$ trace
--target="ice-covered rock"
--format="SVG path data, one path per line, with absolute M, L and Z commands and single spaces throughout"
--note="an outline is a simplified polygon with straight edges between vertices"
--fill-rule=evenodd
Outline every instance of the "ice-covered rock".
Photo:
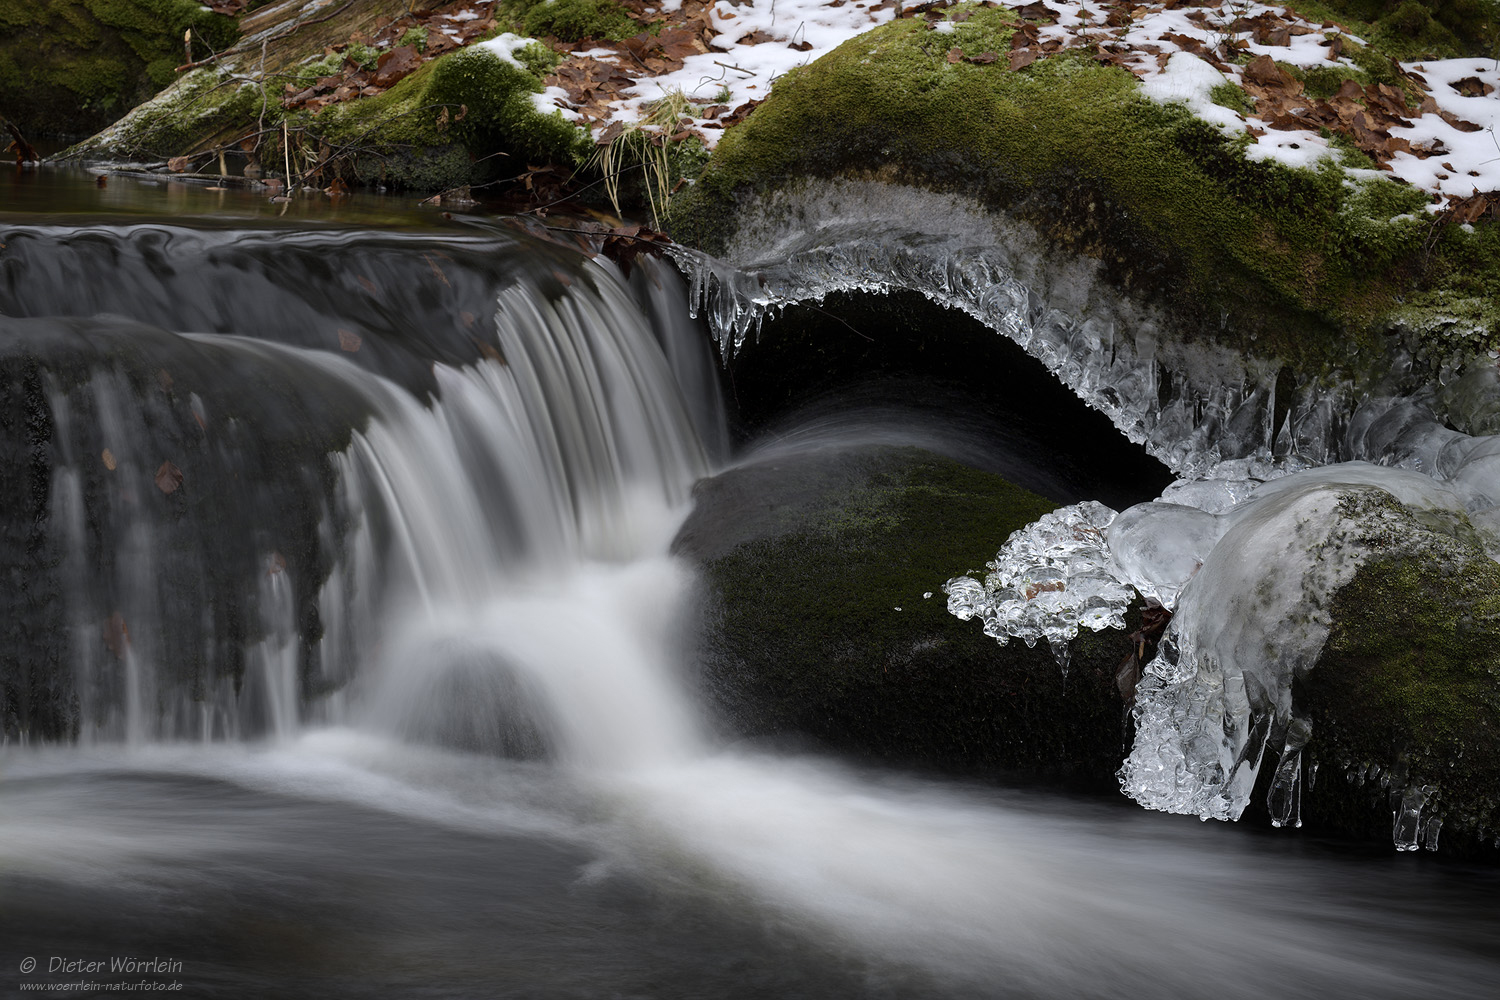
M 1198 508 L 1175 503 L 1151 502 L 1131 507 L 1116 517 L 1107 530 L 1106 537 L 1114 575 L 1131 586 L 1149 601 L 1170 609 L 1175 608 L 1180 591 L 1196 573 L 1228 526 L 1226 519 Z
M 1329 633 L 1329 600 L 1371 556 L 1421 551 L 1437 535 L 1471 534 L 1459 496 L 1415 472 L 1353 463 L 1300 473 L 1267 484 L 1227 516 L 1229 525 L 1183 594 L 1157 656 L 1144 670 L 1134 709 L 1136 742 L 1119 775 L 1124 792 L 1148 808 L 1228 820 L 1237 819 L 1248 804 L 1268 739 L 1275 733 L 1291 745 L 1292 680 L 1312 669 Z M 1295 788 L 1274 788 L 1275 812 L 1291 821 Z

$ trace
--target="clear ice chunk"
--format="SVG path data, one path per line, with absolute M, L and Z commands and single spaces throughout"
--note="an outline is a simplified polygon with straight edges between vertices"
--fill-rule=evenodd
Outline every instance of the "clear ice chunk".
M 1422 832 L 1421 812 L 1437 789 L 1431 785 L 1410 785 L 1402 791 L 1393 811 L 1393 827 L 1392 838 L 1397 851 L 1408 852 L 1418 850 Z
M 1123 615 L 1134 595 L 1113 573 L 1104 534 L 1116 512 L 1092 500 L 1054 511 L 1012 534 L 993 561 L 987 564 L 988 573 L 983 582 L 967 576 L 950 579 L 944 586 L 950 613 L 963 620 L 982 619 L 985 633 L 1004 645 L 1017 638 L 1031 648 L 1044 639 L 1065 669 L 1068 642 L 1084 627 L 1096 632 L 1108 628 L 1125 628 Z
M 1328 634 L 1328 600 L 1372 553 L 1385 552 L 1411 534 L 1413 508 L 1462 516 L 1462 498 L 1429 478 L 1411 471 L 1354 463 L 1292 474 L 1266 484 L 1224 516 L 1229 525 L 1182 594 L 1156 658 L 1144 668 L 1133 711 L 1136 741 L 1119 774 L 1123 792 L 1148 808 L 1226 820 L 1238 819 L 1250 798 L 1268 731 L 1286 729 L 1289 744 L 1299 738 L 1292 715 L 1292 679 L 1311 669 Z M 1297 767 L 1284 749 L 1285 767 L 1272 811 L 1290 821 L 1295 817 Z M 1376 780 L 1380 772 L 1373 765 L 1363 773 L 1366 781 Z
M 1227 520 L 1198 508 L 1175 503 L 1149 502 L 1129 508 L 1118 515 L 1107 529 L 1106 537 L 1115 577 L 1131 585 L 1147 600 L 1169 609 L 1175 609 L 1180 591 L 1196 573 L 1228 525 Z

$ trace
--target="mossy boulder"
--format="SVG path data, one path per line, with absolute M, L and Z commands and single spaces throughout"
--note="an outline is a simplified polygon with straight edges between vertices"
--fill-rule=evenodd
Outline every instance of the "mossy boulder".
M 1123 706 L 1113 673 L 1130 645 L 1122 632 L 1084 633 L 1075 643 L 1066 673 L 1045 646 L 999 645 L 977 626 L 948 615 L 941 586 L 948 578 L 993 558 L 997 541 L 1056 506 L 995 476 L 915 448 L 870 447 L 780 455 L 737 468 L 698 484 L 694 509 L 673 548 L 702 567 L 704 630 L 701 685 L 732 735 L 810 741 L 850 756 L 959 773 L 1047 775 L 1107 788 L 1121 755 Z
M 540 80 L 555 59 L 550 50 L 524 39 L 498 50 L 472 46 L 433 60 L 380 96 L 327 107 L 316 115 L 295 115 L 293 120 L 322 144 L 348 150 L 347 169 L 360 182 L 384 181 L 419 189 L 440 189 L 481 180 L 531 162 L 579 165 L 592 147 L 588 134 L 557 113 L 540 110 L 532 98 L 543 90 Z
M 966 56 L 1007 52 L 1018 20 L 1012 11 L 962 4 L 947 13 L 968 15 L 942 36 L 923 18 L 899 19 L 851 40 L 822 58 L 786 74 L 750 119 L 726 133 L 695 187 L 674 205 L 672 229 L 678 239 L 718 253 L 773 192 L 794 190 L 809 179 L 864 178 L 952 193 L 1034 225 L 1051 247 L 1098 261 L 1107 282 L 1129 296 L 1164 307 L 1182 340 L 1207 339 L 1248 355 L 1283 359 L 1305 378 L 1341 371 L 1355 357 L 1383 357 L 1393 325 L 1451 348 L 1456 333 L 1465 352 L 1500 345 L 1500 235 L 1494 225 L 1442 226 L 1427 218 L 1422 192 L 1369 174 L 1351 174 L 1330 159 L 1310 169 L 1246 159 L 1243 137 L 1230 137 L 1180 105 L 1149 100 L 1130 74 L 1074 49 L 1011 71 L 1005 59 L 981 64 L 946 57 L 953 47 Z
M 28 135 L 85 135 L 104 127 L 175 80 L 177 67 L 185 62 L 184 32 L 192 30 L 191 54 L 197 60 L 229 47 L 239 35 L 233 18 L 213 13 L 193 0 L 3 0 L 0 4 L 0 111 Z
M 541 102 L 542 80 L 559 58 L 549 49 L 529 39 L 506 34 L 432 59 L 382 93 L 316 109 L 286 110 L 281 101 L 287 87 L 304 87 L 350 63 L 374 67 L 380 50 L 352 39 L 365 38 L 408 9 L 403 0 L 353 0 L 318 18 L 299 22 L 297 5 L 272 5 L 240 16 L 245 38 L 210 64 L 182 74 L 167 89 L 103 131 L 61 154 L 63 159 L 158 161 L 188 156 L 190 169 L 214 164 L 219 153 L 229 154 L 231 164 L 254 162 L 269 175 L 285 173 L 323 187 L 335 177 L 421 190 L 440 190 L 516 173 L 535 163 L 578 166 L 591 148 L 587 133 Z
M 175 156 L 212 152 L 235 145 L 266 103 L 262 89 L 211 65 L 186 72 L 171 87 L 129 112 L 119 121 L 60 155 L 66 159 L 145 161 L 163 161 Z
M 176 84 L 111 127 L 63 154 L 72 159 L 159 159 L 239 148 L 249 136 L 259 142 L 258 156 L 269 172 L 281 173 L 289 161 L 293 175 L 326 184 L 333 176 L 420 190 L 440 190 L 487 179 L 533 162 L 579 164 L 591 147 L 585 131 L 533 101 L 555 56 L 535 43 L 507 36 L 497 47 L 473 46 L 433 59 L 380 95 L 311 111 L 284 112 L 276 95 L 256 82 L 216 65 L 191 71 Z
M 1388 840 L 1399 799 L 1410 790 L 1429 789 L 1420 817 L 1423 828 L 1435 817 L 1442 821 L 1435 848 L 1447 854 L 1500 856 L 1497 829 L 1500 825 L 1500 567 L 1475 546 L 1447 540 L 1440 559 L 1393 555 L 1370 560 L 1335 597 L 1330 607 L 1334 625 L 1315 668 L 1294 689 L 1294 704 L 1312 723 L 1311 759 L 1319 765 L 1317 778 L 1305 792 L 1304 817 L 1310 828 Z

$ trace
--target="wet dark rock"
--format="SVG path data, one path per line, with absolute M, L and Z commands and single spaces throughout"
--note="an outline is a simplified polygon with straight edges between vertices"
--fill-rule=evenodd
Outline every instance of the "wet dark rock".
M 805 740 L 854 757 L 957 773 L 1043 775 L 1107 787 L 1121 758 L 1122 704 L 1113 681 L 1129 643 L 1122 632 L 1088 633 L 1076 640 L 1066 676 L 1046 647 L 1000 646 L 974 623 L 949 616 L 941 586 L 950 577 L 983 566 L 1008 534 L 1056 506 L 993 475 L 914 448 L 874 447 L 771 456 L 704 481 L 695 490 L 696 508 L 676 539 L 675 550 L 703 568 L 701 686 L 731 735 L 780 741 Z

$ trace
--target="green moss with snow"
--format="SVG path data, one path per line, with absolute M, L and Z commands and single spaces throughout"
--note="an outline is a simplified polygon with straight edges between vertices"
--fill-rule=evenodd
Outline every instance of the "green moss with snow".
M 587 133 L 556 112 L 541 111 L 532 96 L 542 92 L 541 77 L 556 60 L 551 51 L 530 40 L 505 35 L 495 41 L 455 52 L 433 60 L 380 96 L 328 107 L 316 114 L 292 115 L 292 121 L 322 143 L 342 152 L 350 173 L 363 182 L 378 180 L 414 188 L 439 189 L 480 180 L 506 170 L 513 172 L 529 162 L 580 164 L 592 146 Z
M 209 67 L 196 70 L 101 134 L 66 152 L 68 158 L 161 159 L 174 155 L 209 154 L 248 135 L 261 134 L 263 163 L 274 173 L 290 157 L 294 175 L 315 171 L 324 182 L 333 174 L 414 189 L 437 190 L 480 181 L 534 162 L 579 164 L 592 148 L 587 134 L 557 113 L 544 111 L 534 99 L 542 90 L 541 78 L 556 61 L 554 53 L 531 40 L 504 35 L 494 41 L 454 52 L 429 62 L 381 95 L 310 111 L 284 112 L 275 95 Z M 291 149 L 283 151 L 281 125 L 285 124 Z M 303 68 L 317 74 L 319 61 L 310 59 Z
M 244 82 L 213 67 L 202 67 L 184 74 L 176 83 L 105 130 L 61 154 L 66 159 L 164 160 L 173 156 L 214 149 L 254 130 L 258 114 L 265 108 L 269 125 L 279 121 L 279 106 L 274 98 L 267 100 L 259 87 Z
M 1100 259 L 1112 284 L 1171 307 L 1185 331 L 1205 332 L 1231 347 L 1281 356 L 1303 371 L 1324 371 L 1346 359 L 1351 341 L 1374 347 L 1393 318 L 1440 335 L 1455 325 L 1430 310 L 1462 301 L 1465 318 L 1489 324 L 1500 283 L 1500 263 L 1484 255 L 1494 233 L 1433 225 L 1422 192 L 1367 174 L 1351 175 L 1329 158 L 1310 169 L 1245 158 L 1246 137 L 1232 138 L 1180 105 L 1150 101 L 1129 73 L 1097 63 L 1087 51 L 1068 51 L 1011 72 L 1004 59 L 987 64 L 948 60 L 950 47 L 968 57 L 1007 52 L 1017 17 L 1008 10 L 959 5 L 968 17 L 940 36 L 921 18 L 900 19 L 849 41 L 826 56 L 781 78 L 767 101 L 744 123 L 726 133 L 699 183 L 673 212 L 677 237 L 713 250 L 725 246 L 742 200 L 795 184 L 803 177 L 866 176 L 961 193 L 1032 222 L 1057 246 Z M 1478 339 L 1494 342 L 1500 327 L 1479 327 Z

